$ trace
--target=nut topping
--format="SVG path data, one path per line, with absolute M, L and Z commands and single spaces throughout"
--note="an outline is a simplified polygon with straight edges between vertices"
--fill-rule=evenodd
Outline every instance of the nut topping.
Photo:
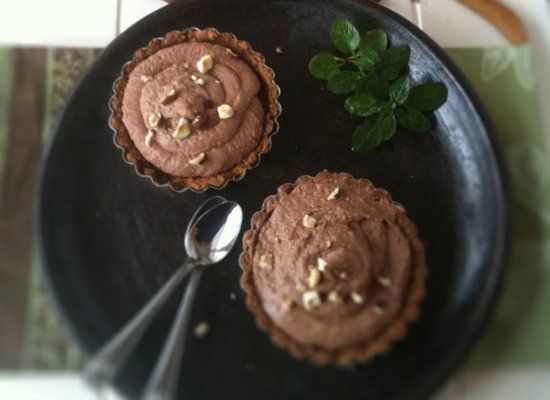
M 317 220 L 313 217 L 307 214 L 305 214 L 302 219 L 302 225 L 307 228 L 309 229 L 313 229 L 315 226 L 317 222 Z
M 197 68 L 199 72 L 204 73 L 208 72 L 213 66 L 213 58 L 209 55 L 205 55 L 201 57 L 201 58 L 197 63 Z
M 196 337 L 201 338 L 203 337 L 208 333 L 209 329 L 209 325 L 205 322 L 201 322 L 197 324 L 194 329 L 194 333 Z
M 328 264 L 327 261 L 322 258 L 317 258 L 317 266 L 318 270 L 324 272 Z
M 288 299 L 284 301 L 283 301 L 281 305 L 281 309 L 286 312 L 287 311 L 288 311 L 292 308 L 293 304 L 293 300 L 292 299 Z
M 200 78 L 196 80 L 195 79 L 194 83 L 201 86 L 204 85 L 205 82 L 204 81 L 202 78 Z
M 234 115 L 234 111 L 231 106 L 227 105 L 228 104 L 223 104 L 217 107 L 217 111 L 219 118 L 223 120 L 231 118 Z
M 162 98 L 161 103 L 161 104 L 166 105 L 172 102 L 176 99 L 177 95 L 177 93 L 175 89 L 172 89 Z
M 391 285 L 391 281 L 389 278 L 382 276 L 378 276 L 377 278 L 377 282 L 382 286 L 387 288 L 388 287 Z
M 191 130 L 190 125 L 187 119 L 185 118 L 180 118 L 176 127 L 173 133 L 172 134 L 173 137 L 177 139 L 184 139 L 188 137 L 191 133 Z M 204 159 L 204 155 L 202 152 L 203 156 L 199 161 L 199 164 L 203 157 Z
M 364 301 L 363 297 L 358 293 L 356 292 L 351 292 L 351 294 L 350 294 L 353 301 L 357 304 L 362 304 Z
M 153 130 L 149 130 L 146 135 L 145 138 L 145 145 L 150 148 L 151 146 L 152 148 L 152 142 L 154 137 L 155 131 Z
M 297 282 L 295 288 L 296 286 L 296 290 L 298 290 L 300 292 L 304 292 L 306 290 L 306 286 L 301 282 Z
M 307 310 L 312 310 L 313 308 L 317 308 L 321 306 L 321 299 L 318 292 L 313 290 L 312 291 L 308 291 L 303 293 L 302 297 L 304 308 Z
M 157 113 L 152 113 L 154 114 L 150 114 L 148 118 L 149 125 L 152 127 L 157 127 L 159 122 L 161 118 L 161 115 Z
M 341 302 L 341 298 L 338 292 L 336 291 L 330 291 L 328 295 L 328 301 L 336 304 Z
M 202 152 L 194 158 L 190 160 L 189 159 L 189 164 L 194 165 L 200 165 L 203 160 L 204 160 L 205 156 L 206 155 Z
M 228 48 L 226 48 L 226 52 L 228 52 L 231 56 L 236 57 L 238 57 L 238 55 L 232 50 Z
M 148 75 L 141 75 L 140 78 L 142 81 L 142 82 L 146 83 L 152 80 L 152 76 Z
M 259 266 L 261 269 L 270 270 L 272 269 L 273 263 L 273 255 L 271 254 L 263 254 L 265 255 L 261 255 L 259 261 Z
M 373 309 L 375 313 L 380 315 L 384 313 L 384 309 L 380 306 L 375 304 L 374 306 L 373 304 Z
M 327 200 L 330 201 L 336 199 L 336 198 L 339 193 L 340 189 L 337 187 L 328 195 Z
M 308 278 L 308 284 L 310 288 L 314 288 L 319 282 L 321 278 L 321 274 L 318 269 L 314 268 L 310 269 L 310 274 Z

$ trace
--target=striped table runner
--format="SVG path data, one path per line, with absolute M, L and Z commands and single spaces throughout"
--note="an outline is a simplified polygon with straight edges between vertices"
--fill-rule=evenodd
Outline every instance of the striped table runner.
M 0 369 L 49 370 L 77 369 L 81 364 L 80 355 L 67 335 L 44 290 L 33 246 L 32 204 L 39 157 L 53 121 L 76 80 L 99 51 L 94 49 L 44 49 L 0 48 Z M 515 229 L 510 256 L 510 267 L 500 304 L 486 334 L 469 360 L 470 365 L 485 366 L 516 365 L 542 365 L 550 368 L 550 281 L 550 158 L 537 111 L 536 85 L 530 61 L 530 48 L 523 46 L 486 49 L 448 49 L 449 53 L 468 76 L 484 102 L 494 121 L 510 172 L 514 196 Z

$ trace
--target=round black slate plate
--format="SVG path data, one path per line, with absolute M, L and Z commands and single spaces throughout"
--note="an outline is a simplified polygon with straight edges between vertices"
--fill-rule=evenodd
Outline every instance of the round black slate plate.
M 278 185 L 324 169 L 347 172 L 370 179 L 406 206 L 425 243 L 430 270 L 428 289 L 421 316 L 405 340 L 396 345 L 390 355 L 351 369 L 321 368 L 296 360 L 271 344 L 267 335 L 256 328 L 252 315 L 246 310 L 239 284 L 238 247 L 224 263 L 205 272 L 193 313 L 193 321 L 209 321 L 212 330 L 206 338 L 189 340 L 181 374 L 180 399 L 419 399 L 434 389 L 458 362 L 476 338 L 491 308 L 501 274 L 506 232 L 506 200 L 502 174 L 486 120 L 464 80 L 442 51 L 425 35 L 398 15 L 365 1 L 258 1 L 196 0 L 163 8 L 130 28 L 103 51 L 77 87 L 55 126 L 55 135 L 44 158 L 39 195 L 38 217 L 40 254 L 50 290 L 85 353 L 90 354 L 106 341 L 163 283 L 184 258 L 181 245 L 182 232 L 195 207 L 210 195 L 221 194 L 243 205 L 246 219 L 259 209 L 265 197 L 274 193 Z M 123 162 L 107 124 L 111 85 L 135 50 L 171 30 L 193 26 L 210 27 L 236 34 L 266 56 L 268 65 L 276 71 L 276 81 L 282 87 L 280 131 L 273 139 L 273 148 L 241 182 L 232 182 L 221 191 L 175 193 L 166 187 L 155 187 L 149 180 L 136 175 L 133 167 Z M 393 141 L 365 155 L 350 152 L 350 136 L 356 122 L 342 107 L 343 98 L 327 93 L 322 83 L 309 75 L 306 65 L 311 56 L 322 49 L 330 49 L 329 30 L 332 21 L 347 16 L 361 28 L 381 28 L 389 32 L 393 45 L 405 44 L 411 47 L 410 73 L 414 81 L 442 81 L 449 89 L 449 100 L 437 113 L 437 128 L 429 134 L 398 134 Z M 176 296 L 160 316 L 117 381 L 118 388 L 135 398 L 154 362 L 180 296 Z M 279 45 L 285 54 L 274 52 Z

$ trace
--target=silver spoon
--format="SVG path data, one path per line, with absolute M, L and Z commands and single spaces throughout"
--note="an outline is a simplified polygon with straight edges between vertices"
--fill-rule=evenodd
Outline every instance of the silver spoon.
M 122 365 L 127 359 L 154 318 L 181 281 L 196 264 L 196 256 L 192 241 L 187 240 L 192 228 L 200 217 L 216 206 L 227 201 L 222 196 L 215 196 L 202 203 L 192 217 L 187 227 L 184 239 L 184 246 L 189 256 L 182 266 L 177 269 L 170 278 L 151 300 L 110 340 L 105 344 L 87 364 L 84 373 L 86 380 L 93 386 L 100 389 L 112 380 Z
M 192 304 L 204 267 L 222 260 L 232 248 L 240 232 L 243 216 L 241 207 L 237 203 L 226 202 L 212 209 L 197 220 L 195 232 L 185 238 L 191 242 L 185 244 L 190 250 L 189 256 L 196 255 L 200 265 L 193 269 L 190 279 L 178 310 L 176 318 L 171 328 L 169 337 L 165 344 L 152 374 L 145 388 L 142 396 L 143 400 L 172 400 L 176 391 L 185 340 L 192 308 Z

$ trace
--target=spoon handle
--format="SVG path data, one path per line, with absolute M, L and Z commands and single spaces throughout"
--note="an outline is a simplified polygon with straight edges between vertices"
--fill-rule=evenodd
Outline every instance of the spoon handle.
M 152 374 L 146 386 L 141 400 L 172 400 L 176 390 L 182 356 L 192 308 L 192 304 L 202 275 L 203 268 L 197 267 L 192 271 L 191 276 L 178 310 L 176 318 L 171 328 L 168 339 L 165 344 Z
M 130 354 L 154 318 L 181 281 L 196 264 L 195 260 L 188 258 L 181 267 L 176 270 L 172 276 L 157 293 L 112 339 L 107 342 L 87 364 L 84 373 L 86 380 L 93 386 L 99 388 L 112 380 L 122 365 L 128 358 Z

